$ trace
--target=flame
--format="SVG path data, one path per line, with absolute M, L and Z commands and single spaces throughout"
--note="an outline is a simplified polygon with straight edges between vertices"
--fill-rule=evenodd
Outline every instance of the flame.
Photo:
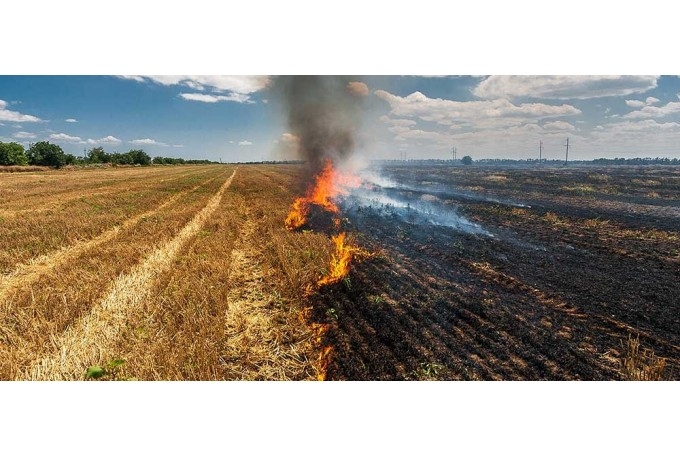
M 344 232 L 332 237 L 336 250 L 332 257 L 328 274 L 321 279 L 318 283 L 319 286 L 336 283 L 346 276 L 349 271 L 349 267 L 355 248 L 345 244 L 345 240 L 346 234 Z
M 338 232 L 341 228 L 340 209 L 332 199 L 348 194 L 348 189 L 360 186 L 361 182 L 359 178 L 351 174 L 347 174 L 335 169 L 331 160 L 327 160 L 322 170 L 315 178 L 313 184 L 308 188 L 305 196 L 295 199 L 285 220 L 286 229 L 295 230 L 306 224 L 311 205 L 316 205 L 333 214 L 333 226 Z M 332 256 L 328 274 L 317 281 L 317 286 L 322 286 L 340 282 L 349 272 L 349 268 L 353 257 L 357 255 L 366 256 L 370 254 L 360 248 L 346 244 L 346 232 L 341 232 L 331 238 L 335 246 L 335 251 Z M 326 373 L 333 351 L 331 346 L 323 346 L 316 363 L 317 379 L 321 381 L 326 380 Z M 312 331 L 315 335 L 315 341 L 317 345 L 321 345 L 325 334 L 329 329 L 329 324 L 310 323 L 310 307 L 302 313 L 301 317 L 308 322 Z M 312 289 L 308 287 L 306 293 L 311 295 Z
M 326 162 L 322 170 L 315 178 L 313 185 L 308 188 L 306 195 L 295 200 L 286 218 L 285 223 L 286 228 L 290 230 L 294 230 L 299 228 L 304 225 L 309 214 L 310 206 L 313 204 L 320 206 L 325 210 L 334 214 L 339 214 L 339 207 L 332 201 L 339 196 L 348 194 L 348 188 L 360 186 L 360 179 L 354 175 L 343 173 L 334 168 L 333 163 L 329 158 Z M 333 223 L 338 227 L 339 221 Z

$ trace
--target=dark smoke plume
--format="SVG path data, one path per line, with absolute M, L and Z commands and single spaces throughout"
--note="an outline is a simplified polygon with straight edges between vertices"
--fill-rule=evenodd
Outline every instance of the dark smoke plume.
M 328 157 L 337 162 L 348 158 L 353 151 L 360 122 L 362 95 L 349 76 L 281 76 L 277 78 L 276 84 L 281 91 L 282 99 L 290 130 L 298 139 L 298 158 L 305 159 L 314 171 L 320 169 Z

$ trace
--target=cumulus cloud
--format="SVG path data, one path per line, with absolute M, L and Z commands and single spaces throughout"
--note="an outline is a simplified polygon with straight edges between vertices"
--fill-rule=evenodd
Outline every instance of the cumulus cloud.
M 543 124 L 543 128 L 546 130 L 551 131 L 574 131 L 576 128 L 568 122 L 562 121 L 554 121 Z
M 22 132 L 18 132 L 13 135 L 15 138 L 22 139 L 31 139 L 36 138 L 36 134 L 28 132 L 20 131 Z
M 56 133 L 49 135 L 49 139 L 62 142 L 81 143 L 82 143 L 82 139 L 81 137 L 73 136 L 63 133 Z
M 5 100 L 0 100 L 0 121 L 17 122 L 39 122 L 44 121 L 39 118 L 31 115 L 23 114 L 19 112 L 7 109 L 8 104 Z
M 253 145 L 253 143 L 247 140 L 243 140 L 245 141 L 241 141 L 237 144 L 240 146 L 248 146 Z
M 353 81 L 348 83 L 347 87 L 348 91 L 354 95 L 361 96 L 369 96 L 369 88 L 365 83 L 357 81 Z
M 639 108 L 646 106 L 649 106 L 658 103 L 660 100 L 657 98 L 653 97 L 649 96 L 651 97 L 647 97 L 645 101 L 639 100 L 625 100 L 626 105 L 630 107 Z
M 151 145 L 168 146 L 166 143 L 160 142 L 153 139 L 147 138 L 143 139 L 137 139 L 129 141 L 131 144 L 140 145 Z
M 642 93 L 657 87 L 657 76 L 645 76 L 638 75 L 634 76 L 490 76 L 480 82 L 473 91 L 473 95 L 487 99 L 525 97 L 555 99 L 584 99 L 614 96 L 624 96 L 638 93 Z
M 99 139 L 89 139 L 85 142 L 88 144 L 97 145 L 117 145 L 123 142 L 119 139 L 113 136 L 110 135 Z
M 660 122 L 650 119 L 644 120 L 629 120 L 597 126 L 592 133 L 590 145 L 619 153 L 629 153 L 638 156 L 651 156 L 667 154 L 669 150 L 675 149 L 677 145 L 677 139 L 680 132 L 680 122 Z
M 640 118 L 655 118 L 662 117 L 673 114 L 680 113 L 680 102 L 670 102 L 663 106 L 644 105 L 641 109 L 634 111 L 624 115 L 623 118 L 633 119 Z
M 180 97 L 187 100 L 203 102 L 208 103 L 215 103 L 223 101 L 227 102 L 229 101 L 241 103 L 245 103 L 252 104 L 253 102 L 248 95 L 239 93 L 231 93 L 227 95 L 218 95 L 199 93 L 180 93 Z
M 604 125 L 604 130 L 618 134 L 634 132 L 634 133 L 645 132 L 674 131 L 680 131 L 680 123 L 676 122 L 670 122 L 660 123 L 654 120 L 648 119 L 647 120 L 637 121 L 626 121 L 608 124 L 609 125 Z
M 76 119 L 72 118 L 69 118 L 65 119 L 65 122 L 74 123 L 78 122 L 77 121 Z
M 644 101 L 638 100 L 625 100 L 625 104 L 630 107 L 638 108 L 642 107 L 646 105 Z
M 376 90 L 375 95 L 391 104 L 391 116 L 414 118 L 443 125 L 466 124 L 472 125 L 476 128 L 494 128 L 534 122 L 540 119 L 576 115 L 582 112 L 578 109 L 568 104 L 554 105 L 538 103 L 525 103 L 516 105 L 505 99 L 501 99 L 478 101 L 456 101 L 438 98 L 430 98 L 420 92 L 415 92 L 405 97 L 401 97 L 382 90 Z
M 232 92 L 242 94 L 250 94 L 261 90 L 265 88 L 270 84 L 271 80 L 270 76 L 223 76 L 217 75 L 209 76 L 173 75 L 163 75 L 159 76 L 118 76 L 125 79 L 134 80 L 138 82 L 149 82 L 167 86 L 176 85 L 185 86 L 197 90 L 208 90 L 222 92 Z

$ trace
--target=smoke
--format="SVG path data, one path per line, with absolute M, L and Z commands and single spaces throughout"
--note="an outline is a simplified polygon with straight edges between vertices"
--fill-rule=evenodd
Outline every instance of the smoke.
M 297 156 L 308 163 L 314 171 L 318 171 L 328 158 L 337 163 L 346 161 L 354 151 L 358 131 L 360 126 L 362 101 L 368 89 L 363 83 L 353 82 L 349 76 L 281 76 L 276 79 L 275 85 L 279 89 L 290 131 L 297 139 Z

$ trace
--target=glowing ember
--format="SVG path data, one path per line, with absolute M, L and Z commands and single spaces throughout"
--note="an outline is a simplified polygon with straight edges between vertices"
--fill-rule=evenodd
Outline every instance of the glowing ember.
M 292 230 L 298 229 L 305 224 L 312 204 L 319 206 L 324 210 L 335 214 L 339 214 L 339 209 L 333 201 L 334 198 L 348 193 L 347 188 L 359 186 L 360 182 L 359 178 L 354 176 L 342 173 L 335 169 L 331 160 L 327 160 L 325 165 L 321 172 L 316 176 L 314 183 L 307 191 L 306 195 L 295 200 L 285 221 L 285 225 L 287 229 Z M 336 228 L 339 224 L 339 221 L 335 222 Z
M 332 351 L 332 347 L 326 345 L 322 350 L 319 356 L 318 363 L 319 364 L 317 374 L 317 381 L 325 381 L 328 367 Z

